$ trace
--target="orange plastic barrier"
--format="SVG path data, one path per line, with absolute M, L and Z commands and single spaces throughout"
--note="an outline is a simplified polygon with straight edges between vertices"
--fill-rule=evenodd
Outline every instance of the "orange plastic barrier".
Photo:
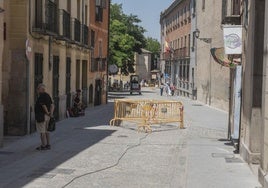
M 183 104 L 177 101 L 155 100 L 142 100 L 120 99 L 116 99 L 114 105 L 114 118 L 110 121 L 110 125 L 114 126 L 115 125 L 120 125 L 121 121 L 133 121 L 138 123 L 138 131 L 144 130 L 146 132 L 152 132 L 151 125 L 156 124 L 172 122 L 178 122 L 181 129 L 184 128 L 183 111 Z

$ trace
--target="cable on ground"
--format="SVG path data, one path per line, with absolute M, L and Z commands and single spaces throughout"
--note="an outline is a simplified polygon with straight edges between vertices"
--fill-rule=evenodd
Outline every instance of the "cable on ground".
M 83 174 L 75 177 L 69 182 L 63 186 L 61 187 L 64 188 L 68 186 L 76 180 L 85 176 L 100 172 L 106 170 L 110 169 L 117 166 L 120 162 L 121 160 L 127 152 L 128 150 L 132 149 L 141 145 L 141 141 L 145 139 L 149 134 L 147 133 L 145 136 L 139 139 L 139 143 L 135 145 L 130 146 L 127 148 L 125 150 L 122 154 L 118 159 L 116 163 L 107 167 L 94 171 L 86 173 Z

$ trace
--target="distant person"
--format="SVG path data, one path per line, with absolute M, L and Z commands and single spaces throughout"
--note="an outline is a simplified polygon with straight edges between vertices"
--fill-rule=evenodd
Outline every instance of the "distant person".
M 40 133 L 41 145 L 35 149 L 40 150 L 46 150 L 51 149 L 50 142 L 49 133 L 47 130 L 50 118 L 53 117 L 54 107 L 54 105 L 51 98 L 49 94 L 45 92 L 45 85 L 43 84 L 39 84 L 37 88 L 38 97 L 35 104 L 35 112 L 36 126 L 37 132 L 39 132 Z
M 173 95 L 174 97 L 174 95 L 176 88 L 174 84 L 173 83 L 170 87 L 172 97 Z
M 81 100 L 81 91 L 82 90 L 78 89 L 77 88 L 76 93 L 73 100 L 73 107 L 71 111 L 72 111 L 71 114 L 71 116 L 76 117 L 78 117 L 80 115 L 84 115 L 84 110 L 85 108 Z
M 164 86 L 164 91 L 165 89 L 166 96 L 171 96 L 171 92 L 170 88 L 169 83 L 166 83 Z
M 162 96 L 163 95 L 164 85 L 162 82 L 160 85 L 160 96 Z

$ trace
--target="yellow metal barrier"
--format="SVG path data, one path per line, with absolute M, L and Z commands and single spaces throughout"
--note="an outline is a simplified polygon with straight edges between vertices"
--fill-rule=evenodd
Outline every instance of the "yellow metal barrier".
M 183 111 L 183 103 L 176 101 L 154 100 L 142 100 L 120 99 L 116 99 L 114 105 L 114 118 L 110 121 L 110 125 L 114 126 L 115 125 L 119 125 L 121 121 L 133 121 L 138 123 L 138 132 L 142 129 L 147 132 L 152 132 L 151 124 L 166 123 L 171 122 L 179 122 L 179 126 L 181 129 L 184 128 Z

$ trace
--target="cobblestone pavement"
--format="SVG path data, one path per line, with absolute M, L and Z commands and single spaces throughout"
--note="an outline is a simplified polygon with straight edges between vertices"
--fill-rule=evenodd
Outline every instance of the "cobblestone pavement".
M 159 89 L 151 88 L 142 88 L 142 95 L 129 95 L 129 93 L 109 93 L 109 104 L 87 109 L 84 117 L 66 119 L 57 123 L 57 130 L 52 135 L 52 149 L 48 151 L 34 151 L 39 142 L 38 134 L 13 139 L 7 136 L 4 148 L 0 149 L 0 187 L 21 187 L 38 188 L 47 187 L 56 188 L 60 187 L 95 188 L 228 188 L 254 188 L 261 187 L 248 166 L 237 154 L 233 154 L 234 147 L 225 144 L 227 127 L 227 113 L 206 106 L 186 98 L 159 96 Z M 125 122 L 119 127 L 112 127 L 108 125 L 109 121 L 113 116 L 113 99 L 118 98 L 137 98 L 180 100 L 185 104 L 185 121 L 186 129 L 178 129 L 178 125 L 170 123 L 159 125 L 153 125 L 153 133 L 138 133 L 136 123 Z

